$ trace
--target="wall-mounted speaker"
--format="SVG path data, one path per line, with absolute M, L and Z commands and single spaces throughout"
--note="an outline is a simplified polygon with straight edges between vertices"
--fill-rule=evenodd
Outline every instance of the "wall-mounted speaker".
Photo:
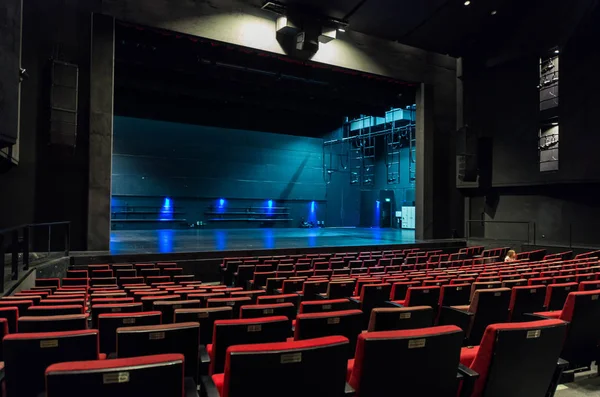
M 478 168 L 478 138 L 472 129 L 465 125 L 456 132 L 456 140 L 457 170 L 459 180 L 465 182 L 477 182 L 479 172 Z
M 52 145 L 61 145 L 74 147 L 76 143 L 77 129 L 78 101 L 78 66 L 64 62 L 53 60 L 51 66 L 50 109 L 50 132 L 49 143 Z

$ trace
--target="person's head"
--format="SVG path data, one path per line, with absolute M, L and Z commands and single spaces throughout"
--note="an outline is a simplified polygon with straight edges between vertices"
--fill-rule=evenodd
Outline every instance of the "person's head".
M 516 252 L 513 250 L 509 250 L 507 254 L 507 256 L 511 259 L 516 259 Z

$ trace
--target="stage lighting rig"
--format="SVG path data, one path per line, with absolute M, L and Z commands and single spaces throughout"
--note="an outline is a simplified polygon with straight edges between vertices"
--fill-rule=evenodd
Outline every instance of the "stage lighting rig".
M 262 9 L 270 11 L 279 15 L 276 26 L 277 34 L 295 36 L 295 44 L 297 50 L 313 52 L 317 51 L 320 43 L 325 44 L 337 38 L 337 31 L 344 32 L 348 26 L 348 22 L 327 16 L 319 15 L 309 11 L 299 8 L 289 8 L 284 4 L 274 1 L 266 1 L 262 7 Z

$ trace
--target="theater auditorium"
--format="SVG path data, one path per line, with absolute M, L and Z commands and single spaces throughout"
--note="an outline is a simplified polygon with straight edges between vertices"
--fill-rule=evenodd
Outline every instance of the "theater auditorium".
M 585 397 L 600 396 L 600 205 L 600 164 L 596 159 L 600 82 L 595 71 L 600 63 L 600 7 L 597 0 L 1 0 L 0 11 L 0 397 Z

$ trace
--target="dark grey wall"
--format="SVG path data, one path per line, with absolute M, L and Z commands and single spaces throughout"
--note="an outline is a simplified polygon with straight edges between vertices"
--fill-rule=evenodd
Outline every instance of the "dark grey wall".
M 20 164 L 0 177 L 0 185 L 6 187 L 0 197 L 0 207 L 2 211 L 0 218 L 0 226 L 12 226 L 24 223 L 68 220 L 72 222 L 72 249 L 86 249 L 87 183 L 87 149 L 89 122 L 89 76 L 91 13 L 99 5 L 99 1 L 79 0 L 65 2 L 61 0 L 24 1 L 23 8 L 23 29 L 22 66 L 27 69 L 30 77 L 21 84 Z M 51 57 L 78 65 L 80 69 L 79 80 L 79 105 L 77 145 L 74 149 L 48 145 L 48 103 L 47 93 L 49 85 L 48 70 L 49 61 Z
M 165 197 L 172 198 L 174 206 L 183 206 L 189 221 L 204 220 L 204 211 L 210 206 L 214 206 L 219 198 L 225 198 L 229 207 L 265 206 L 268 199 L 274 200 L 274 206 L 293 206 L 294 228 L 300 221 L 301 217 L 307 218 L 310 201 L 317 201 L 324 211 L 325 185 L 322 173 L 322 139 L 259 132 L 228 129 L 123 117 L 114 117 L 114 138 L 112 194 L 121 204 L 125 202 L 129 205 L 152 205 L 161 206 Z
M 21 16 L 22 0 L 4 0 L 0 5 L 0 139 L 7 142 L 14 143 L 17 137 L 18 125 L 19 72 L 21 48 Z
M 480 219 L 483 212 L 487 220 L 531 222 L 537 224 L 537 239 L 549 242 L 568 243 L 571 225 L 573 243 L 597 243 L 600 239 L 600 231 L 595 220 L 600 208 L 595 198 L 600 190 L 600 164 L 596 159 L 600 136 L 597 132 L 597 113 L 600 106 L 600 80 L 595 78 L 597 66 L 600 61 L 600 49 L 596 44 L 600 28 L 593 17 L 561 48 L 560 57 L 559 107 L 560 120 L 559 170 L 555 172 L 540 172 L 537 146 L 539 110 L 538 77 L 539 57 L 534 54 L 488 68 L 476 59 L 466 60 L 465 77 L 465 121 L 480 135 L 491 139 L 493 147 L 490 188 L 466 193 L 473 196 L 469 212 L 472 219 Z M 487 225 L 486 234 L 495 238 L 504 234 L 509 237 L 517 232 L 506 227 Z

